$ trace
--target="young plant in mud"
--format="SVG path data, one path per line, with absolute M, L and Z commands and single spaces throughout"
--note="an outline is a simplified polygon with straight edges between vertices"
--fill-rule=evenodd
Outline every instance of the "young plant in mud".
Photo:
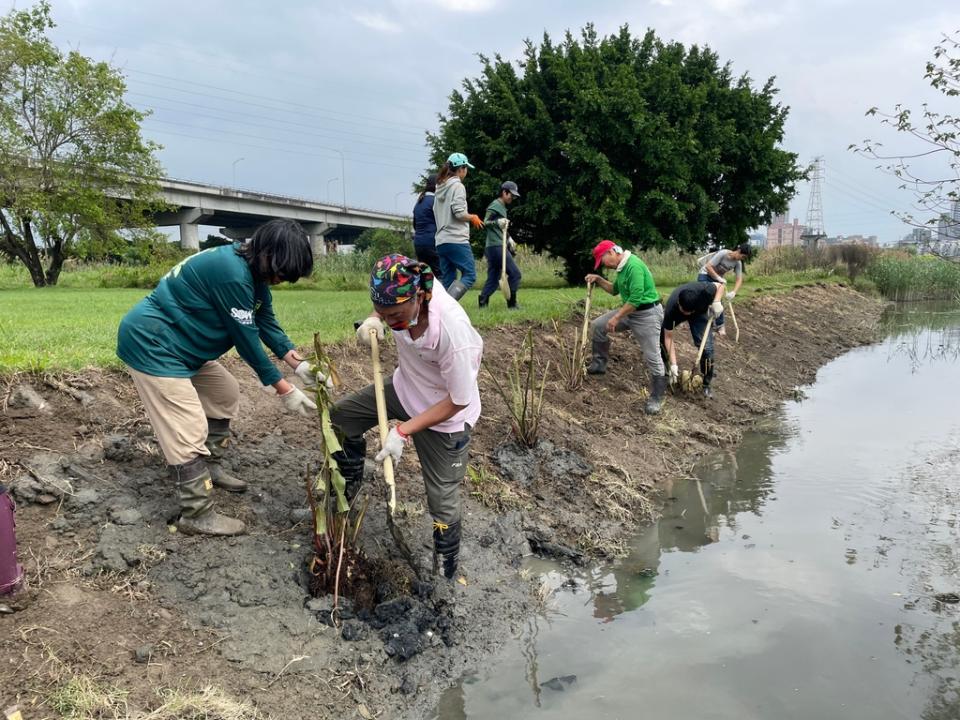
M 580 333 L 575 329 L 572 334 L 572 343 L 568 345 L 564 337 L 564 333 L 561 323 L 556 320 L 552 320 L 558 341 L 560 353 L 560 358 L 558 366 L 561 380 L 564 388 L 570 392 L 576 391 L 582 388 L 586 372 L 586 359 L 585 346 L 581 340 Z
M 550 366 L 549 360 L 540 374 L 537 365 L 532 330 L 529 330 L 519 351 L 514 357 L 507 373 L 507 386 L 505 387 L 494 373 L 487 371 L 497 391 L 506 403 L 511 416 L 511 422 L 513 433 L 521 444 L 529 448 L 535 447 L 538 441 L 544 390 Z M 540 375 L 539 388 L 536 378 Z
M 316 597 L 332 593 L 334 612 L 338 606 L 341 594 L 349 592 L 365 574 L 365 560 L 356 543 L 366 510 L 366 503 L 351 517 L 351 505 L 346 496 L 346 482 L 333 454 L 342 449 L 339 438 L 332 424 L 330 413 L 333 402 L 330 388 L 323 382 L 317 382 L 315 393 L 323 440 L 319 471 L 315 477 L 307 479 L 307 496 L 314 520 L 313 557 L 308 568 L 313 578 L 311 590 Z M 315 357 L 311 368 L 331 378 L 335 386 L 340 384 L 335 367 L 320 345 L 319 338 L 315 333 L 314 340 Z

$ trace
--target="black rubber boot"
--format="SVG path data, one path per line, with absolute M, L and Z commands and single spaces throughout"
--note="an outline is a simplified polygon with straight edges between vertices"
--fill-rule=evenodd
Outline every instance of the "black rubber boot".
M 512 290 L 510 299 L 507 302 L 507 308 L 514 310 L 519 310 L 517 299 L 517 290 Z
M 181 514 L 176 524 L 179 531 L 185 534 L 197 534 L 221 536 L 239 535 L 245 532 L 245 525 L 242 521 L 219 514 L 214 510 L 210 495 L 212 488 L 212 482 L 208 468 L 204 458 L 198 457 L 185 464 L 168 466 L 170 475 L 177 485 Z
M 662 406 L 666 391 L 667 385 L 667 375 L 661 375 L 659 376 L 653 376 L 651 380 L 650 392 L 650 396 L 645 405 L 645 413 L 649 415 L 654 415 L 659 414 Z
M 587 369 L 587 373 L 592 375 L 605 374 L 610 350 L 610 340 L 603 342 L 593 341 L 592 346 L 592 353 L 593 355 L 591 363 Z
M 345 492 L 348 502 L 352 503 L 360 490 L 363 480 L 366 451 L 366 440 L 361 436 L 357 438 L 345 438 L 341 444 L 343 449 L 332 454 L 337 463 L 345 482 Z
M 703 377 L 703 385 L 702 392 L 704 397 L 709 399 L 713 397 L 713 393 L 711 389 L 711 385 L 714 374 L 714 365 L 713 358 L 705 356 L 701 358 L 700 367 L 701 373 Z
M 231 442 L 230 419 L 207 418 L 208 426 L 208 432 L 205 444 L 210 453 L 207 463 L 211 478 L 214 486 L 231 492 L 240 493 L 247 491 L 247 483 L 243 480 L 235 477 L 224 470 L 222 466 L 223 459 Z
M 447 525 L 435 520 L 433 525 L 434 555 L 434 573 L 439 573 L 439 559 L 442 558 L 443 564 L 443 574 L 445 578 L 452 580 L 458 569 L 459 554 L 461 535 L 461 524 L 459 520 Z
M 478 296 L 478 304 L 479 308 L 486 308 L 489 303 L 489 298 L 482 295 Z

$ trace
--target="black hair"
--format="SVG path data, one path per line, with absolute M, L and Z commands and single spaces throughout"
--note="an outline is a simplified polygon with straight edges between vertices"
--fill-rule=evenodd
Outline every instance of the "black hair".
M 246 260 L 255 280 L 271 282 L 275 277 L 285 282 L 296 282 L 299 278 L 309 276 L 313 269 L 313 254 L 308 235 L 298 222 L 288 219 L 276 219 L 259 226 L 249 241 L 239 247 L 238 254 Z
M 424 188 L 419 195 L 417 202 L 421 202 L 427 192 L 435 192 L 437 183 L 437 173 L 431 173 L 426 178 Z
M 681 309 L 687 313 L 691 312 L 694 305 L 699 296 L 700 291 L 696 288 L 683 288 L 678 295 L 678 303 Z
M 736 249 L 741 253 L 748 259 L 752 256 L 753 252 L 753 248 L 748 242 L 739 244 Z

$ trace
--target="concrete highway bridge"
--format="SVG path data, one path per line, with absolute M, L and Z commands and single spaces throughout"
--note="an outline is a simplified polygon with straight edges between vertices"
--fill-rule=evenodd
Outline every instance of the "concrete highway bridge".
M 325 254 L 328 241 L 336 241 L 340 244 L 351 244 L 362 231 L 368 228 L 391 228 L 396 221 L 407 220 L 408 216 L 293 197 L 232 188 L 176 179 L 162 179 L 160 193 L 171 209 L 154 215 L 154 221 L 158 227 L 179 226 L 181 247 L 188 249 L 199 249 L 199 225 L 218 226 L 222 235 L 232 239 L 247 239 L 258 226 L 271 219 L 287 218 L 299 221 L 310 236 L 315 254 Z

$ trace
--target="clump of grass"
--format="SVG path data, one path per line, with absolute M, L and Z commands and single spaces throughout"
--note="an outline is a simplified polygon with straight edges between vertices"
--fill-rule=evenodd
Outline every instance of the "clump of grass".
M 568 391 L 576 391 L 582 387 L 585 375 L 585 365 L 586 359 L 585 347 L 581 340 L 580 332 L 575 328 L 568 333 L 565 333 L 561 323 L 554 319 L 553 324 L 559 346 L 559 353 L 558 372 L 564 388 Z M 565 338 L 568 334 L 572 338 L 570 343 Z
M 482 466 L 469 465 L 467 469 L 467 477 L 471 486 L 471 495 L 484 505 L 501 513 L 523 506 L 523 499 L 510 485 L 504 482 L 497 476 Z
M 124 717 L 128 715 L 126 701 L 128 692 L 99 682 L 88 675 L 74 675 L 58 686 L 47 696 L 47 704 L 61 717 L 69 719 L 85 720 L 92 718 Z
M 512 432 L 520 444 L 529 448 L 536 447 L 539 436 L 544 390 L 550 367 L 549 360 L 541 372 L 536 359 L 532 330 L 529 330 L 520 349 L 513 359 L 510 367 L 507 372 L 507 384 L 503 384 L 497 375 L 488 371 L 496 389 L 507 405 L 511 418 Z M 539 387 L 536 385 L 539 376 Z
M 906 301 L 926 299 L 948 299 L 954 297 L 960 289 L 960 264 L 931 255 L 917 256 L 898 251 L 889 251 L 881 254 L 868 266 L 864 274 L 876 287 L 884 297 L 898 301 Z

